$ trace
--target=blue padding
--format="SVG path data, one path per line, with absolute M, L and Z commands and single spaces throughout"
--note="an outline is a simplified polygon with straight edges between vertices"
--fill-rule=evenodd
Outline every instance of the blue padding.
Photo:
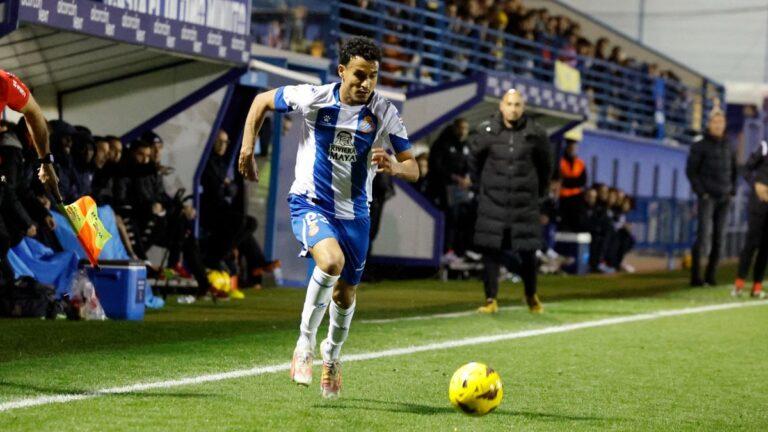
M 406 138 L 402 138 L 398 136 L 393 134 L 389 134 L 390 141 L 396 154 L 409 150 L 411 147 L 410 141 Z
M 284 98 L 284 87 L 279 87 L 276 92 L 274 99 L 275 111 L 282 113 L 285 113 L 293 111 L 293 108 L 288 105 Z
M 33 238 L 26 237 L 17 245 L 8 252 L 8 259 L 15 272 L 15 277 L 28 276 L 32 277 L 42 283 L 55 286 L 57 299 L 69 292 L 72 280 L 77 270 L 78 260 L 76 254 L 71 251 L 55 252 Z

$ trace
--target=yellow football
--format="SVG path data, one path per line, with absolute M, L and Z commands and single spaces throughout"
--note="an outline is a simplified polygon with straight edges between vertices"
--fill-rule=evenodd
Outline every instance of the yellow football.
M 466 414 L 480 416 L 487 414 L 499 406 L 503 397 L 502 381 L 498 373 L 483 363 L 472 362 L 462 366 L 456 371 L 451 379 L 449 387 L 449 398 L 452 405 Z

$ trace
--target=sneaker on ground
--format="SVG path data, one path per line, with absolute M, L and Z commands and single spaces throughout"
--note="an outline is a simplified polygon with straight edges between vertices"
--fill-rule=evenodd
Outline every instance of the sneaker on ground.
M 525 300 L 530 312 L 538 314 L 543 313 L 543 305 L 536 294 L 530 296 L 525 296 Z
M 312 371 L 313 355 L 311 351 L 302 351 L 297 349 L 294 352 L 291 364 L 290 373 L 291 380 L 297 384 L 305 386 L 309 386 L 312 381 Z
M 476 261 L 480 261 L 482 258 L 482 254 L 476 252 L 474 251 L 468 250 L 465 252 L 465 256 L 471 260 Z
M 622 263 L 621 266 L 621 270 L 627 273 L 635 273 L 636 270 L 635 267 L 630 264 L 626 263 Z
M 192 304 L 196 302 L 196 297 L 192 295 L 182 295 L 177 298 L 177 303 L 182 304 Z
M 496 299 L 489 299 L 491 300 L 487 300 L 486 304 L 482 306 L 477 309 L 477 312 L 483 314 L 493 314 L 498 312 L 498 304 Z
M 328 339 L 326 339 L 321 343 L 320 350 L 323 360 L 321 380 L 321 389 L 322 397 L 326 399 L 336 399 L 339 397 L 342 384 L 341 371 L 341 362 L 337 359 L 333 360 L 331 357 L 332 348 Z

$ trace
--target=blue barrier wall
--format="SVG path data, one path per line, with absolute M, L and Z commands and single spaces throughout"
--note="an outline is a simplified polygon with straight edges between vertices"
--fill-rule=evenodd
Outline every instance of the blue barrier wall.
M 691 197 L 690 186 L 685 174 L 685 166 L 688 153 L 688 147 L 674 147 L 662 145 L 655 141 L 600 131 L 584 131 L 584 136 L 579 149 L 579 155 L 587 165 L 589 183 L 596 181 L 620 188 L 632 196 L 687 199 Z

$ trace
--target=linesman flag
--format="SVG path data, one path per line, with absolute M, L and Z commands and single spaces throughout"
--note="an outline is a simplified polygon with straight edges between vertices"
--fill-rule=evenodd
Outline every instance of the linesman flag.
M 59 204 L 59 208 L 69 221 L 92 266 L 98 267 L 97 259 L 101 251 L 110 239 L 111 235 L 98 217 L 97 206 L 94 200 L 89 196 L 83 196 L 72 204 L 68 205 Z

